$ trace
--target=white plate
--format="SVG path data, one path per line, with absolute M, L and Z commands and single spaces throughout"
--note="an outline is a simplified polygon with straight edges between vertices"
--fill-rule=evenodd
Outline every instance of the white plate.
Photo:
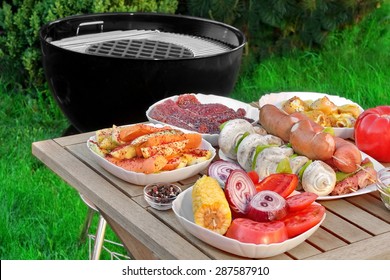
M 96 141 L 95 136 L 91 136 L 87 142 L 87 146 L 92 155 L 97 162 L 101 166 L 106 170 L 119 178 L 130 183 L 138 185 L 145 185 L 158 182 L 174 182 L 188 178 L 197 174 L 207 168 L 212 161 L 216 154 L 215 150 L 210 143 L 203 139 L 200 148 L 209 150 L 212 154 L 211 158 L 208 160 L 197 164 L 174 170 L 168 171 L 164 171 L 159 173 L 153 174 L 147 174 L 134 172 L 126 170 L 114 164 L 102 157 L 95 153 L 91 148 L 91 141 Z
M 375 184 L 371 184 L 362 189 L 360 189 L 355 192 L 349 193 L 350 194 L 339 195 L 329 196 L 331 195 L 325 196 L 320 196 L 316 199 L 319 200 L 331 200 L 350 197 L 364 194 L 369 193 L 376 191 L 377 188 Z M 369 158 L 372 163 L 373 163 L 374 167 L 374 168 L 377 172 L 382 169 L 384 168 L 384 166 L 376 160 L 363 152 L 361 152 L 362 156 L 362 159 Z M 224 160 L 233 162 L 237 163 L 237 162 L 229 158 L 220 150 L 219 149 L 218 154 L 219 158 Z
M 233 99 L 226 97 L 209 94 L 209 95 L 198 93 L 199 94 L 194 94 L 199 101 L 203 104 L 219 103 L 224 105 L 232 109 L 236 110 L 242 107 L 246 112 L 245 118 L 246 117 L 254 120 L 254 123 L 257 123 L 259 119 L 259 110 L 256 108 L 246 103 Z M 146 112 L 146 115 L 149 121 L 153 123 L 157 123 L 173 126 L 169 124 L 163 123 L 154 119 L 149 116 L 149 114 L 154 107 L 158 104 L 162 103 L 169 99 L 171 99 L 176 102 L 179 96 L 176 95 L 171 97 L 166 98 L 150 106 Z M 202 137 L 214 146 L 218 145 L 218 134 L 202 134 Z
M 312 235 L 318 228 L 325 218 L 326 213 L 320 223 L 303 233 L 295 237 L 280 243 L 266 244 L 260 244 L 244 243 L 234 239 L 223 236 L 200 226 L 194 223 L 192 205 L 192 186 L 179 195 L 174 201 L 172 208 L 176 216 L 184 228 L 190 233 L 201 240 L 210 245 L 227 252 L 244 257 L 251 258 L 265 258 L 275 256 L 283 253 L 299 245 Z
M 281 92 L 279 93 L 275 93 L 267 94 L 261 97 L 259 101 L 259 106 L 261 107 L 266 104 L 272 104 L 279 108 L 281 108 L 284 102 L 293 97 L 296 96 L 303 100 L 315 100 L 327 96 L 335 105 L 339 106 L 349 104 L 354 104 L 358 106 L 363 113 L 363 108 L 358 104 L 348 99 L 341 97 L 333 95 L 320 93 L 310 92 Z M 349 138 L 353 139 L 354 135 L 354 128 L 334 128 L 335 136 L 337 136 L 345 139 Z

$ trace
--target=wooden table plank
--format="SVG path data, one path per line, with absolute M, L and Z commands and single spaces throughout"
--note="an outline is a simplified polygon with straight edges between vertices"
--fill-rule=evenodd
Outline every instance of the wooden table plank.
M 375 235 L 390 231 L 390 224 L 385 222 L 384 221 L 357 207 L 345 200 L 341 199 L 337 199 L 335 200 L 327 201 L 322 203 L 326 208 L 335 212 L 340 216 L 368 232 Z
M 390 260 L 390 248 L 389 244 L 390 236 L 390 232 L 386 233 L 359 241 L 354 243 L 347 246 L 342 247 L 317 255 L 308 258 L 306 259 L 315 260 L 354 260 L 373 259 Z
M 61 146 L 68 146 L 76 144 L 85 143 L 85 145 L 87 141 L 91 136 L 95 135 L 95 132 L 87 132 L 89 133 L 85 133 L 67 136 L 53 139 L 53 140 Z
M 347 245 L 348 243 L 335 236 L 327 231 L 321 226 L 307 241 L 311 243 L 323 251 L 327 251 Z
M 327 211 L 327 215 L 323 223 L 322 222 L 322 227 L 333 234 L 341 239 L 346 241 L 347 243 L 351 243 L 366 239 L 371 237 L 371 235 L 345 220 L 331 212 Z
M 346 199 L 349 202 L 363 209 L 373 215 L 379 218 L 388 223 L 390 223 L 390 212 L 384 205 L 380 199 L 378 190 L 368 195 L 351 197 Z
M 304 242 L 302 243 L 296 247 L 288 251 L 287 254 L 291 255 L 293 258 L 298 259 L 302 259 L 317 255 L 321 253 L 322 252 L 310 244 L 306 242 Z

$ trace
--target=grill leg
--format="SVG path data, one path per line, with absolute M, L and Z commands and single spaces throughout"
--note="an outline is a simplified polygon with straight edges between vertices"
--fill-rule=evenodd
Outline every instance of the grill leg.
M 95 241 L 94 247 L 92 255 L 92 260 L 98 260 L 100 257 L 104 240 L 105 232 L 107 223 L 105 219 L 104 219 L 102 215 L 99 215 L 99 219 L 97 231 Z

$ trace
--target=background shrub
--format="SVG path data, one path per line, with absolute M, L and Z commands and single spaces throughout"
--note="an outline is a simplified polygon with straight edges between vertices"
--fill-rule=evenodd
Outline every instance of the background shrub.
M 249 43 L 247 51 L 250 51 L 258 60 L 273 54 L 282 54 L 290 52 L 291 50 L 308 48 L 315 49 L 319 47 L 323 44 L 328 33 L 337 29 L 352 25 L 358 21 L 365 15 L 380 5 L 384 1 L 371 0 L 259 0 L 187 0 L 187 4 L 188 12 L 193 15 L 209 18 L 227 23 L 235 26 L 244 32 Z
M 39 41 L 39 30 L 41 26 L 51 21 L 71 15 L 106 12 L 150 12 L 173 13 L 177 10 L 178 0 L 5 0 L 0 8 L 0 71 L 2 80 L 7 82 L 8 85 L 13 86 L 19 85 L 23 88 L 28 87 L 37 87 L 42 86 L 45 80 L 41 63 L 41 57 Z

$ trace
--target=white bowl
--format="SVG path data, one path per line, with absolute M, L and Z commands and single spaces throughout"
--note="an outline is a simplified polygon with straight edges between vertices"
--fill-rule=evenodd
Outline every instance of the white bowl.
M 200 148 L 209 150 L 211 153 L 211 157 L 209 160 L 205 161 L 189 166 L 169 171 L 163 171 L 159 173 L 149 174 L 139 173 L 126 170 L 112 163 L 94 152 L 91 147 L 91 143 L 96 142 L 95 136 L 91 136 L 88 140 L 86 144 L 88 149 L 92 155 L 99 165 L 109 172 L 121 179 L 130 183 L 138 185 L 145 185 L 158 182 L 173 182 L 181 180 L 186 179 L 199 173 L 207 168 L 214 158 L 216 154 L 216 150 L 214 148 L 210 143 L 203 139 Z
M 209 94 L 209 95 L 198 93 L 199 94 L 194 94 L 199 101 L 203 104 L 219 103 L 224 105 L 232 109 L 236 110 L 242 108 L 246 110 L 246 115 L 244 116 L 255 121 L 252 123 L 257 123 L 259 119 L 259 110 L 256 108 L 248 104 L 231 98 Z M 150 113 L 156 105 L 160 104 L 164 102 L 169 99 L 175 101 L 179 98 L 179 94 L 171 97 L 166 98 L 150 106 L 146 112 L 146 115 L 149 121 L 153 123 L 160 124 L 168 125 L 172 127 L 175 127 L 169 124 L 161 122 L 150 117 Z M 203 139 L 204 139 L 210 143 L 214 146 L 218 146 L 218 138 L 219 134 L 202 134 Z
M 348 99 L 341 97 L 333 95 L 321 93 L 311 92 L 281 92 L 279 93 L 273 93 L 267 94 L 261 97 L 259 101 L 259 106 L 261 107 L 266 104 L 272 104 L 279 108 L 281 108 L 284 102 L 293 97 L 296 96 L 304 100 L 315 100 L 327 96 L 335 105 L 339 106 L 349 104 L 356 104 L 363 113 L 363 108 L 358 104 Z M 346 139 L 350 138 L 353 139 L 354 137 L 354 128 L 333 128 L 336 136 Z
M 295 237 L 280 243 L 264 244 L 258 244 L 244 243 L 234 239 L 223 236 L 200 226 L 194 223 L 192 205 L 192 186 L 179 195 L 173 202 L 172 208 L 176 216 L 184 228 L 190 233 L 204 242 L 212 246 L 227 252 L 240 256 L 250 258 L 265 258 L 275 256 L 283 253 L 297 246 L 303 242 L 313 234 L 324 220 L 326 215 L 322 218 L 321 222 L 307 231 Z

